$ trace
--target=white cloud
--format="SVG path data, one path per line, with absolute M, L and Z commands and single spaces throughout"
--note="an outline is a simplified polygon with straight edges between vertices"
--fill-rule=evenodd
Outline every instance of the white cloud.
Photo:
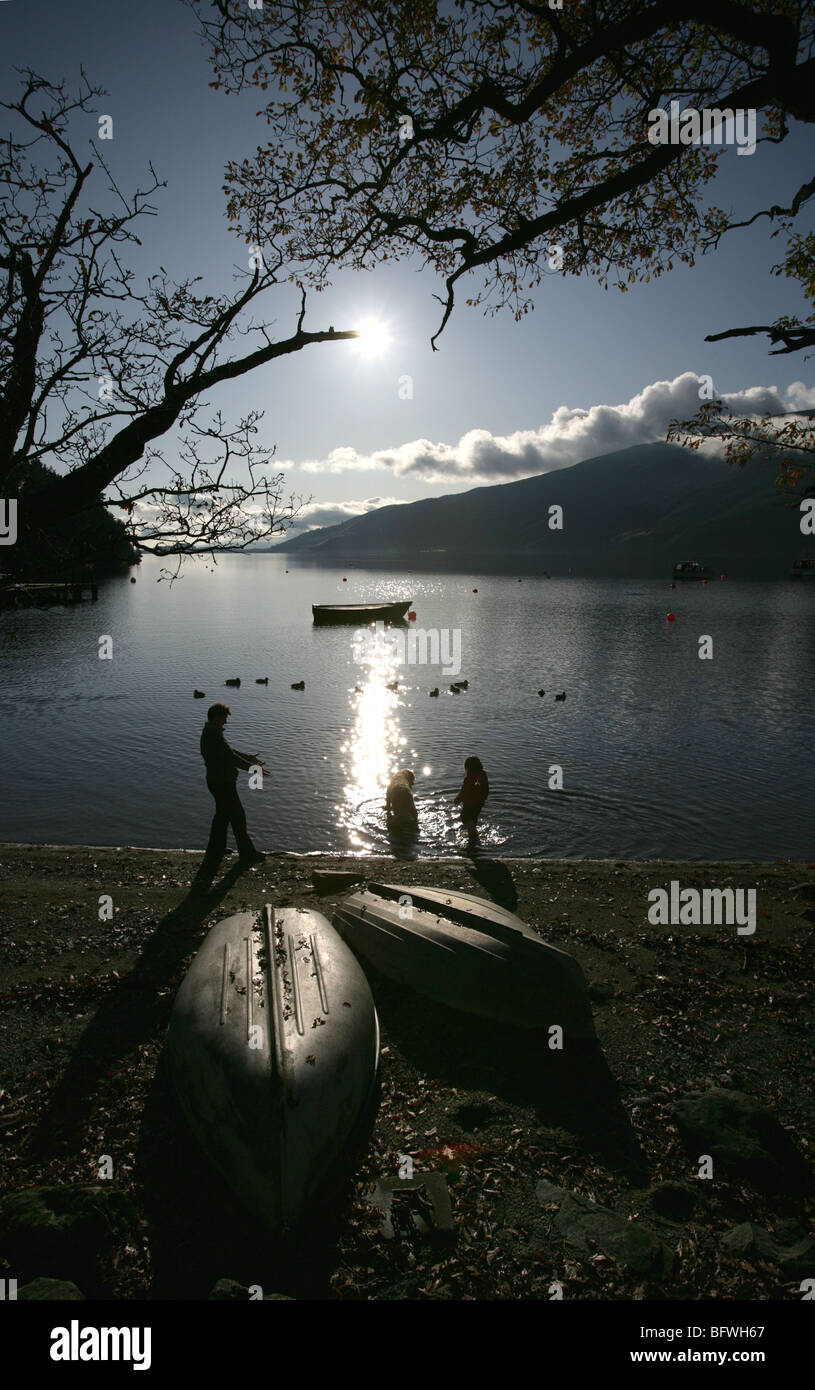
M 433 483 L 458 482 L 473 485 L 520 478 L 567 467 L 588 458 L 633 445 L 664 440 L 670 421 L 692 419 L 699 407 L 700 377 L 688 371 L 669 381 L 655 381 L 622 405 L 595 405 L 589 409 L 558 407 L 547 425 L 498 437 L 483 429 L 471 429 L 454 445 L 422 439 L 364 455 L 347 446 L 333 450 L 325 458 L 308 460 L 299 466 L 308 473 L 387 470 L 399 477 L 411 477 Z M 783 413 L 815 405 L 815 390 L 796 381 L 783 393 L 776 387 L 757 386 L 721 396 L 728 408 L 738 414 Z
M 407 499 L 391 497 L 377 496 L 362 500 L 354 500 L 337 502 L 311 503 L 304 505 L 287 531 L 286 536 L 318 527 L 327 527 L 344 522 L 373 510 L 390 505 L 402 504 Z
M 264 547 L 270 543 L 274 544 L 295 534 L 319 527 L 327 527 L 344 522 L 378 508 L 406 502 L 404 498 L 376 496 L 367 499 L 304 504 L 291 524 L 286 518 L 285 511 L 281 511 L 281 521 L 287 525 L 284 533 L 272 538 L 265 538 L 260 544 Z M 140 526 L 159 527 L 162 517 L 162 510 L 157 505 L 145 500 L 136 503 L 134 507 L 134 518 Z M 259 518 L 263 512 L 259 502 L 249 501 L 243 509 L 249 518 Z
M 786 392 L 789 402 L 789 408 L 793 410 L 803 410 L 815 408 L 815 387 L 807 387 L 803 382 L 797 381 L 790 385 Z

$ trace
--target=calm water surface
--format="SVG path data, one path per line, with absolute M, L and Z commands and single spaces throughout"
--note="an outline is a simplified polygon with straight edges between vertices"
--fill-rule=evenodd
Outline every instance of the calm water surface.
M 214 570 L 190 564 L 175 584 L 157 583 L 159 562 L 144 560 L 133 586 L 126 576 L 106 583 L 97 604 L 0 614 L 0 674 L 3 696 L 3 784 L 0 841 L 203 848 L 213 810 L 197 745 L 208 704 L 223 699 L 233 709 L 226 736 L 236 747 L 262 756 L 272 772 L 261 789 L 249 790 L 245 773 L 238 780 L 255 842 L 266 850 L 406 853 L 434 856 L 461 852 L 467 842 L 452 804 L 469 753 L 480 755 L 493 787 L 479 830 L 485 854 L 639 858 L 815 858 L 811 773 L 815 736 L 815 585 L 730 581 L 676 588 L 667 581 L 543 577 L 320 567 L 288 555 L 225 556 Z M 353 628 L 314 628 L 311 603 L 412 598 L 418 629 L 460 634 L 461 670 L 399 662 L 399 651 L 361 649 Z M 384 826 L 383 787 L 391 770 L 413 767 L 421 835 L 414 847 L 393 846 Z M 98 659 L 100 635 L 113 638 L 113 659 Z M 702 634 L 713 638 L 713 660 L 697 656 Z M 448 686 L 456 678 L 468 679 L 469 690 L 454 696 Z M 549 788 L 553 767 L 562 767 L 563 790 Z M 230 677 L 241 677 L 241 690 L 224 688 Z

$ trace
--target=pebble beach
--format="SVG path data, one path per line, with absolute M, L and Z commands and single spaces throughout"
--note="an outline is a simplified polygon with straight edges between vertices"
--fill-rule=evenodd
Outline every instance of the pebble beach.
M 21 1285 L 45 1279 L 72 1283 L 83 1297 L 121 1300 L 241 1298 L 254 1286 L 275 1297 L 336 1300 L 793 1299 L 806 1272 L 815 1275 L 815 1201 L 806 1174 L 815 1152 L 812 1094 L 815 955 L 815 863 L 445 859 L 401 863 L 391 858 L 276 855 L 242 875 L 228 857 L 209 890 L 195 883 L 202 855 L 188 850 L 0 845 L 0 1269 Z M 336 1197 L 292 1249 L 272 1249 L 207 1165 L 184 1128 L 162 1066 L 162 1047 L 175 992 L 207 930 L 232 912 L 297 905 L 331 915 L 340 894 L 315 891 L 313 870 L 357 870 L 370 880 L 456 889 L 500 902 L 579 961 L 588 983 L 598 1041 L 553 1053 L 545 1038 L 456 1013 L 406 992 L 368 970 L 382 1031 L 381 1095 L 370 1138 Z M 8 1213 L 12 1194 L 68 1192 L 107 1210 L 106 1237 L 87 1249 L 26 1241 Z M 408 1157 L 414 1171 L 443 1173 L 450 1198 L 453 1232 L 386 1230 L 374 1194 L 378 1180 L 396 1177 Z M 747 936 L 731 925 L 655 925 L 648 921 L 649 891 L 689 886 L 755 890 L 756 930 Z M 727 1136 L 712 1135 L 713 1175 L 701 1177 L 693 1106 L 713 1114 L 768 1112 L 775 1128 L 765 1169 L 727 1150 Z M 112 898 L 112 916 L 100 919 L 100 900 Z

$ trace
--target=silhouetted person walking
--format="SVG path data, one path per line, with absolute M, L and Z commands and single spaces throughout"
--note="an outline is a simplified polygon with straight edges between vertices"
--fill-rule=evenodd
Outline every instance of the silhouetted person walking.
M 207 785 L 215 800 L 216 808 L 202 870 L 213 873 L 226 852 L 228 828 L 231 824 L 240 858 L 240 868 L 247 868 L 264 860 L 265 856 L 255 848 L 248 834 L 245 813 L 237 792 L 237 769 L 247 769 L 254 765 L 263 766 L 260 757 L 247 755 L 231 747 L 226 741 L 224 733 L 226 722 L 231 713 L 229 707 L 219 702 L 209 707 L 207 722 L 201 735 L 200 750 L 205 761 Z

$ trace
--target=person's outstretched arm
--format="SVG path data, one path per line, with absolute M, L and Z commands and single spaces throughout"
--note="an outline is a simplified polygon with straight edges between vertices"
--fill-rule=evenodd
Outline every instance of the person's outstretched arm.
M 224 745 L 228 750 L 230 757 L 233 759 L 234 765 L 243 770 L 247 770 L 253 766 L 258 765 L 268 771 L 260 755 L 254 754 L 248 754 L 227 744 L 224 737 Z

